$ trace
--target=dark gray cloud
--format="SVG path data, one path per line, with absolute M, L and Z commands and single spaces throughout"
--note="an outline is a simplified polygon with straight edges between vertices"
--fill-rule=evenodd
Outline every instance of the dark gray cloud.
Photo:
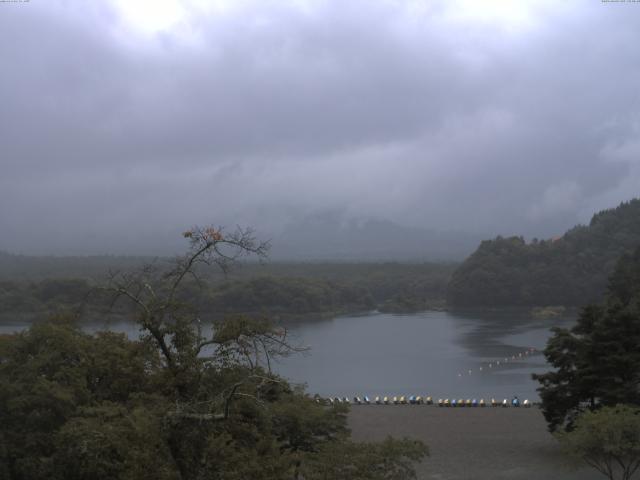
M 341 211 L 346 218 L 373 218 L 415 227 L 470 231 L 484 235 L 521 233 L 545 237 L 587 219 L 594 210 L 612 206 L 639 193 L 640 181 L 640 13 L 640 4 L 536 2 L 511 4 L 462 2 L 378 1 L 217 2 L 218 8 L 205 10 L 199 2 L 184 2 L 184 15 L 177 24 L 151 33 L 136 29 L 116 3 L 52 1 L 0 5 L 0 127 L 0 249 L 29 252 L 115 252 L 175 248 L 178 231 L 195 223 L 252 224 L 272 236 L 291 222 L 324 211 Z

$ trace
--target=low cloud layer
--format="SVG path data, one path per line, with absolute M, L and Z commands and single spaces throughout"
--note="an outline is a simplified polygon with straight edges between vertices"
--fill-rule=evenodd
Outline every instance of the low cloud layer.
M 404 226 L 462 231 L 489 236 L 505 233 L 547 237 L 587 220 L 593 212 L 639 195 L 640 179 L 640 3 L 536 2 L 319 1 L 105 2 L 32 1 L 0 4 L 0 104 L 0 249 L 28 253 L 138 253 L 179 249 L 179 231 L 195 223 L 249 224 L 272 237 L 295 221 L 326 211 L 341 211 L 345 218 L 389 220 Z

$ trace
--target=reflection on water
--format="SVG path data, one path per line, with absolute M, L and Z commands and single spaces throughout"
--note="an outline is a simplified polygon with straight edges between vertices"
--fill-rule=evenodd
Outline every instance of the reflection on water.
M 436 398 L 490 397 L 503 398 L 517 395 L 521 398 L 537 399 L 537 384 L 531 380 L 531 373 L 548 370 L 541 352 L 550 334 L 549 329 L 554 325 L 569 326 L 574 318 L 546 320 L 533 319 L 522 312 L 505 311 L 453 313 L 447 312 L 426 312 L 406 315 L 374 313 L 289 325 L 296 341 L 310 347 L 308 354 L 284 358 L 274 366 L 279 373 L 297 383 L 307 382 L 309 392 L 327 396 L 380 395 L 431 395 Z M 135 324 L 119 321 L 87 324 L 86 331 L 94 332 L 105 328 L 126 333 L 135 338 L 140 332 Z M 27 322 L 0 325 L 0 333 L 24 329 Z
M 531 373 L 544 371 L 548 368 L 541 353 L 550 334 L 549 329 L 555 325 L 569 325 L 574 319 L 535 320 L 520 312 L 500 311 L 494 312 L 455 314 L 447 312 L 429 312 L 401 315 L 375 313 L 363 316 L 342 317 L 331 320 L 293 326 L 292 331 L 311 348 L 309 356 L 286 359 L 278 365 L 278 372 L 296 382 L 307 382 L 309 391 L 323 395 L 376 395 L 427 394 L 436 397 L 510 397 L 517 394 L 520 398 L 537 399 L 537 384 L 531 380 Z

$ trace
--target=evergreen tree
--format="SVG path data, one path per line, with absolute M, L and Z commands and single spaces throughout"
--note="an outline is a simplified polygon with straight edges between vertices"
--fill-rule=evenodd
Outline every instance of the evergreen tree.
M 588 226 L 576 226 L 561 236 L 548 240 L 538 240 L 528 243 L 521 237 L 502 238 L 482 242 L 476 251 L 459 266 L 450 279 L 447 294 L 447 301 L 452 307 L 509 306 L 545 306 L 554 305 L 577 306 L 601 301 L 606 291 L 607 277 L 611 275 L 620 256 L 632 252 L 640 243 L 640 199 L 634 199 L 615 208 L 595 214 Z
M 623 256 L 619 261 L 610 281 L 607 299 L 604 305 L 590 305 L 583 309 L 575 326 L 570 329 L 556 328 L 544 352 L 547 359 L 556 371 L 532 376 L 542 384 L 539 390 L 545 416 L 551 430 L 562 428 L 571 429 L 576 417 L 585 410 L 593 410 L 605 405 L 628 404 L 640 405 L 640 247 L 632 254 Z

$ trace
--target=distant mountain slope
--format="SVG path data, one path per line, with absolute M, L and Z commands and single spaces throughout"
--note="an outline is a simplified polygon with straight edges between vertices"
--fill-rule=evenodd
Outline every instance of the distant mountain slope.
M 350 261 L 460 261 L 469 255 L 480 240 L 480 236 L 463 232 L 441 231 L 429 229 L 403 226 L 387 220 L 361 219 L 346 218 L 339 212 L 325 212 L 292 222 L 286 226 L 281 234 L 273 239 L 272 258 L 280 260 L 304 260 L 325 261 L 329 260 Z
M 602 211 L 594 215 L 589 225 L 575 227 L 560 238 L 526 243 L 522 237 L 499 238 L 482 242 L 476 251 L 460 265 L 451 278 L 448 289 L 448 302 L 451 307 L 560 305 L 577 306 L 600 300 L 605 292 L 608 276 L 612 273 L 617 260 L 640 245 L 640 199 L 635 199 L 621 204 L 616 208 Z
M 155 257 L 125 256 L 111 256 L 107 255 L 97 256 L 40 256 L 18 255 L 0 251 L 0 280 L 27 280 L 36 281 L 48 278 L 73 278 L 94 279 L 103 278 L 110 270 L 121 271 L 137 268 L 146 263 L 152 262 Z

